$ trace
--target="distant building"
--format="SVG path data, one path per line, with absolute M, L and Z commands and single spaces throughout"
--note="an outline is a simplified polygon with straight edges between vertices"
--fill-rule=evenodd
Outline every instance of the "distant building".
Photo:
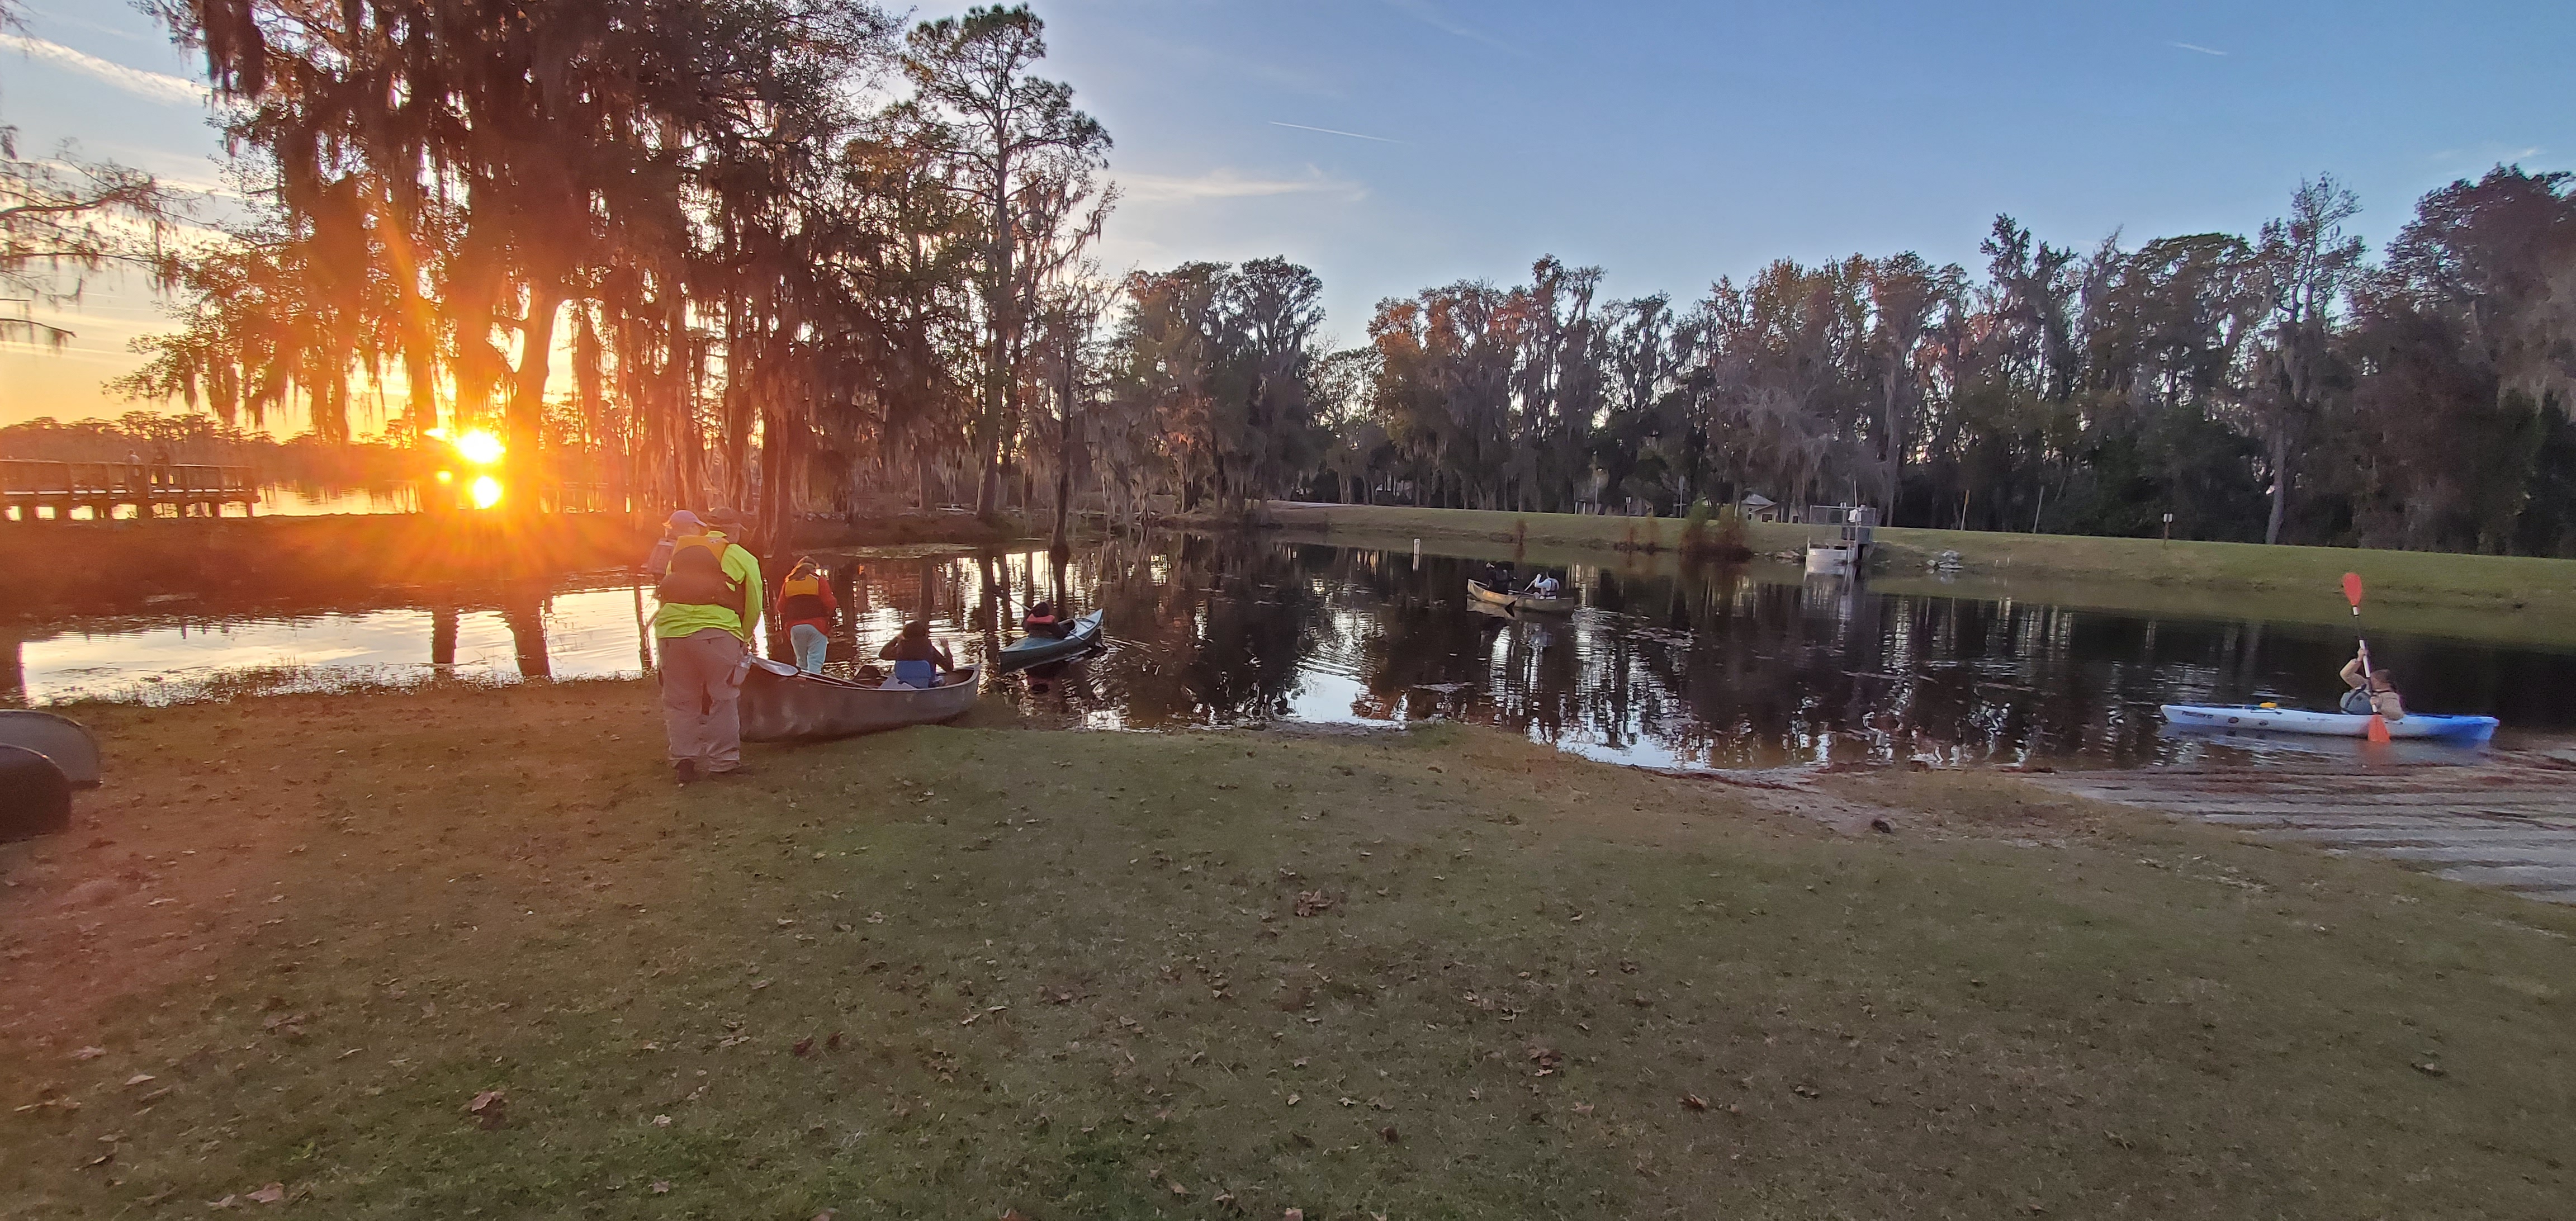
M 1779 521 L 1781 508 L 1772 500 L 1758 493 L 1749 493 L 1739 503 L 1739 512 L 1744 519 L 1752 521 Z

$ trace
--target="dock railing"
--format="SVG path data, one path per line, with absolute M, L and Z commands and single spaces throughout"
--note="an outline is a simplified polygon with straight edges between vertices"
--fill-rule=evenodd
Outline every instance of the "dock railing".
M 97 518 L 112 517 L 116 508 L 133 506 L 140 516 L 158 516 L 161 506 L 171 506 L 180 517 L 195 510 L 212 517 L 225 505 L 255 506 L 260 496 L 254 468 L 223 465 L 107 462 L 70 462 L 0 458 L 0 509 L 10 521 L 38 521 L 40 512 L 65 521 L 73 509 L 88 507 Z

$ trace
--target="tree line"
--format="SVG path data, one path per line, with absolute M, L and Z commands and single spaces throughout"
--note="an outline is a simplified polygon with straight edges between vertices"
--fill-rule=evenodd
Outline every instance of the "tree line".
M 205 59 L 249 209 L 214 246 L 175 247 L 152 264 L 179 295 L 182 329 L 150 340 L 128 392 L 201 406 L 229 425 L 294 407 L 324 440 L 346 440 L 355 415 L 400 400 L 394 431 L 491 427 L 517 462 L 578 455 L 638 504 L 741 503 L 774 522 L 884 496 L 1052 510 L 1058 525 L 1086 504 L 1124 522 L 1167 510 L 1231 513 L 1279 496 L 1541 511 L 1683 512 L 1698 502 L 1871 503 L 1896 525 L 2122 534 L 2188 537 L 2576 555 L 2576 197 L 2568 176 L 2506 167 L 2432 191 L 2376 257 L 2348 228 L 2360 204 L 2329 177 L 2305 183 L 2259 231 L 2060 246 L 1998 216 L 1974 270 L 1906 254 L 1772 265 L 1689 298 L 1607 296 L 1601 270 L 1542 257 L 1521 284 L 1463 281 L 1377 304 L 1358 348 L 1331 348 L 1314 272 L 1281 258 L 1104 276 L 1091 255 L 1116 194 L 1106 175 L 1110 135 L 1041 75 L 1044 24 L 1024 6 L 911 24 L 860 0 L 340 0 L 150 0 L 152 11 Z

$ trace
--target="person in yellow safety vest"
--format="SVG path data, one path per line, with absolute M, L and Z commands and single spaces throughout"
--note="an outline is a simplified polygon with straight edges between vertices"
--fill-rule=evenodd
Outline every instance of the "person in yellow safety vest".
M 763 585 L 756 556 L 733 540 L 746 534 L 745 518 L 734 510 L 718 508 L 705 513 L 700 531 L 675 535 L 655 591 L 661 603 L 652 627 L 660 649 L 659 670 L 669 759 L 677 782 L 686 784 L 700 777 L 741 775 L 739 697 L 762 604 Z
M 810 557 L 800 557 L 777 590 L 777 614 L 785 621 L 800 672 L 821 675 L 829 646 L 829 636 L 838 614 L 837 600 L 824 573 Z

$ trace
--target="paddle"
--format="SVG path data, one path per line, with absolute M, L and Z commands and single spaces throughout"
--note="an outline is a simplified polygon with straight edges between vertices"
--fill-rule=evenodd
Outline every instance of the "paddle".
M 2368 740 L 2373 743 L 2385 744 L 2391 741 L 2391 736 L 2384 719 L 2376 710 L 2375 694 L 2371 690 L 2371 671 L 2366 639 L 2358 636 L 2358 626 L 2363 596 L 2363 583 L 2358 574 L 2349 572 L 2343 576 L 2343 589 L 2356 621 L 2359 656 L 2363 664 L 2364 690 L 2366 697 L 2371 698 L 2373 709 L 2367 731 Z

